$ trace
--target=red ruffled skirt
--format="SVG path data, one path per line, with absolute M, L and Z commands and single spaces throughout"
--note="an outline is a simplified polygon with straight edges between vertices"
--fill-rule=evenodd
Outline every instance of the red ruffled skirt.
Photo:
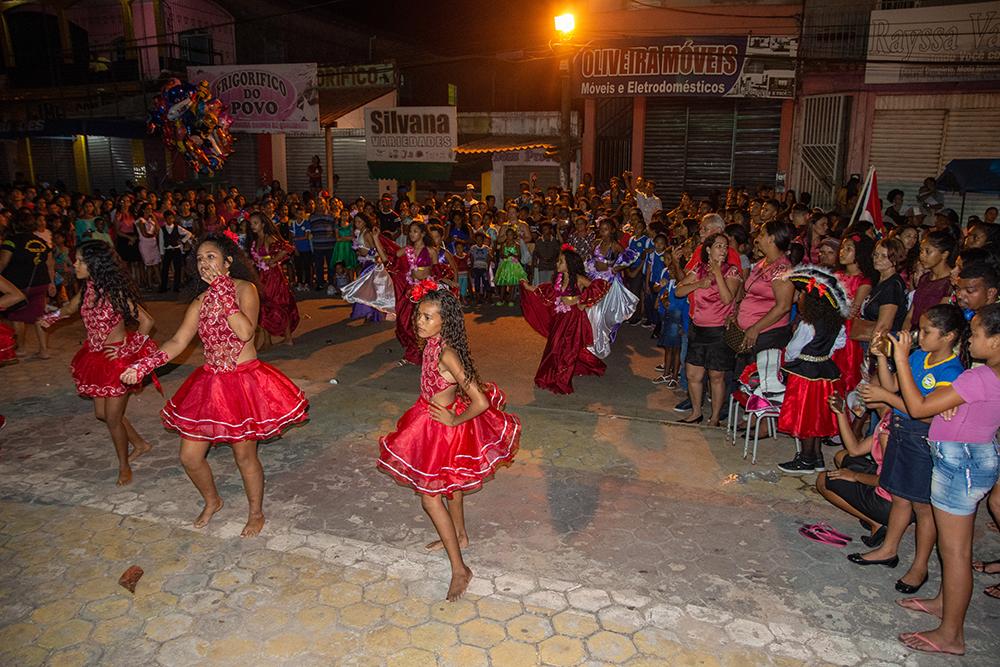
M 161 418 L 166 428 L 176 431 L 185 439 L 215 442 L 261 441 L 277 437 L 286 427 L 307 420 L 308 401 L 302 391 L 286 376 L 271 365 L 256 359 L 239 364 L 235 370 L 226 372 L 214 372 L 204 365 L 193 372 L 161 411 Z
M 140 390 L 143 384 L 126 385 L 121 382 L 120 376 L 129 365 L 156 352 L 158 347 L 150 338 L 136 352 L 114 359 L 108 359 L 104 349 L 93 350 L 86 340 L 74 356 L 70 365 L 71 373 L 80 395 L 92 398 L 116 397 Z M 132 342 L 139 334 L 135 332 L 128 332 L 125 341 L 107 345 L 118 349 L 126 342 Z
M 260 290 L 260 306 L 259 325 L 270 334 L 277 336 L 284 335 L 286 330 L 294 332 L 300 321 L 300 317 L 294 296 L 290 288 L 282 266 L 275 266 L 259 272 Z
M 1 323 L 0 324 L 0 363 L 16 358 L 16 339 L 13 329 Z
M 418 493 L 426 495 L 444 495 L 450 499 L 455 491 L 470 491 L 478 488 L 493 475 L 498 467 L 511 463 L 519 447 L 521 427 L 519 418 L 503 411 L 506 400 L 504 395 L 495 385 L 487 384 L 484 389 L 491 406 L 474 419 L 453 428 L 432 420 L 429 410 L 429 402 L 422 397 L 399 419 L 394 432 L 380 438 L 380 457 L 376 465 L 402 485 L 411 487 Z M 459 415 L 469 406 L 462 398 L 452 404 Z
M 828 398 L 837 391 L 843 391 L 841 380 L 811 379 L 791 373 L 786 373 L 785 394 L 778 421 L 778 430 L 799 438 L 828 437 L 839 434 L 836 417 L 828 404 Z

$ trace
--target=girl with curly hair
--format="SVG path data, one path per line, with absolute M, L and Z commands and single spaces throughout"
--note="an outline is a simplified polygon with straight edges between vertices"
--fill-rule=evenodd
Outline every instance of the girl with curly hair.
M 520 419 L 503 411 L 506 399 L 502 391 L 493 384 L 482 382 L 471 355 L 460 301 L 447 286 L 432 280 L 423 280 L 410 289 L 408 297 L 416 306 L 413 317 L 413 327 L 422 350 L 421 391 L 417 402 L 398 420 L 395 431 L 381 438 L 378 466 L 398 483 L 412 488 L 421 498 L 422 507 L 432 521 L 440 539 L 427 545 L 428 550 L 445 549 L 451 565 L 452 575 L 447 600 L 457 600 L 465 591 L 473 574 L 462 558 L 461 549 L 469 544 L 464 518 L 464 494 L 479 489 L 500 467 L 511 463 L 519 447 Z
M 132 482 L 131 462 L 151 449 L 151 445 L 138 434 L 125 415 L 130 392 L 137 390 L 139 385 L 128 387 L 120 380 L 121 373 L 133 362 L 155 351 L 155 344 L 147 337 L 155 322 L 142 305 L 137 286 L 114 250 L 103 241 L 86 241 L 77 247 L 74 271 L 83 287 L 65 307 L 43 317 L 40 324 L 46 328 L 56 321 L 80 312 L 87 332 L 87 339 L 71 361 L 71 372 L 79 394 L 94 399 L 95 418 L 107 424 L 117 455 L 119 467 L 117 485 L 126 485 Z M 135 331 L 126 330 L 126 324 L 138 325 Z
M 405 230 L 407 245 L 400 247 L 383 234 L 375 234 L 374 239 L 375 248 L 393 282 L 396 316 L 395 333 L 403 349 L 403 358 L 397 363 L 401 365 L 421 363 L 421 353 L 413 327 L 413 304 L 407 297 L 409 290 L 418 282 L 431 276 L 439 256 L 426 226 L 420 222 L 411 222 Z
M 205 455 L 214 444 L 230 444 L 243 481 L 249 505 L 249 518 L 241 534 L 245 537 L 257 535 L 266 521 L 262 510 L 264 477 L 257 450 L 258 441 L 277 438 L 286 427 L 306 420 L 308 402 L 301 390 L 280 371 L 258 359 L 253 342 L 260 310 L 255 271 L 245 253 L 230 236 L 210 233 L 195 249 L 196 265 L 201 280 L 196 286 L 197 294 L 189 306 L 179 329 L 160 349 L 132 364 L 121 374 L 122 382 L 135 385 L 146 373 L 183 353 L 197 333 L 203 343 L 205 364 L 193 372 L 160 412 L 164 426 L 181 434 L 180 460 L 186 472 L 204 499 L 205 507 L 193 523 L 196 528 L 204 527 L 224 505 Z
M 602 279 L 588 279 L 582 258 L 568 243 L 561 248 L 552 282 L 532 287 L 526 280 L 521 280 L 521 303 L 523 315 L 533 329 L 546 338 L 546 344 L 535 378 L 536 386 L 558 394 L 573 394 L 572 377 L 582 375 L 603 375 L 607 366 L 591 350 L 594 344 L 593 330 L 587 311 L 604 297 L 610 289 L 608 282 Z

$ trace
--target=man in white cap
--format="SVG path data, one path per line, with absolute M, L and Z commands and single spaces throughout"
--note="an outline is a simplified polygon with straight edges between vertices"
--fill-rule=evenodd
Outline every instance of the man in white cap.
M 469 209 L 472 205 L 480 203 L 475 198 L 475 187 L 471 182 L 466 185 L 465 191 L 463 195 L 463 202 L 466 209 Z

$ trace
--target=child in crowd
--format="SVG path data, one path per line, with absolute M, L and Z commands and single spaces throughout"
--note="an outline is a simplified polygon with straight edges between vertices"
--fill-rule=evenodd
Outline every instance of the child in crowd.
M 335 291 L 335 295 L 339 297 L 342 293 L 343 289 L 350 283 L 351 277 L 347 270 L 347 269 L 343 262 L 336 262 L 334 266 L 334 273 L 332 285 Z
M 487 242 L 487 236 L 482 232 L 476 232 L 474 236 L 475 245 L 471 248 L 471 271 L 472 285 L 475 296 L 476 303 L 480 304 L 487 303 L 489 299 L 489 270 L 493 254 L 490 246 Z
M 456 239 L 454 243 L 455 251 L 453 256 L 456 264 L 456 272 L 460 298 L 463 305 L 468 304 L 469 293 L 470 289 L 469 282 L 470 257 L 466 250 L 466 242 L 461 239 Z
M 514 288 L 523 280 L 527 280 L 527 275 L 521 263 L 521 245 L 518 240 L 516 230 L 512 227 L 507 227 L 505 235 L 505 239 L 500 248 L 500 258 L 495 277 L 495 283 L 499 290 L 499 300 L 496 305 L 503 305 L 514 306 Z

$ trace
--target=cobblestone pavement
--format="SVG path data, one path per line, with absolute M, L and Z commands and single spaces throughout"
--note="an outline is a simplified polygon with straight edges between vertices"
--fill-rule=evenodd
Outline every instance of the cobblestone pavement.
M 950 662 L 906 651 L 893 639 L 898 632 L 928 627 L 927 620 L 896 607 L 893 583 L 904 569 L 858 568 L 845 561 L 848 552 L 805 541 L 796 533 L 799 524 L 824 519 L 858 539 L 859 527 L 825 504 L 805 480 L 766 474 L 792 447 L 787 440 L 763 441 L 759 465 L 751 467 L 719 432 L 664 424 L 677 396 L 647 382 L 657 358 L 644 329 L 624 329 L 606 377 L 577 380 L 577 394 L 559 398 L 533 389 L 531 379 L 544 342 L 510 311 L 490 310 L 468 317 L 473 346 L 483 377 L 499 381 L 525 425 L 517 463 L 468 499 L 469 562 L 476 575 L 466 600 L 446 604 L 447 560 L 421 548 L 434 534 L 414 495 L 374 470 L 378 434 L 387 431 L 416 396 L 418 369 L 394 367 L 399 353 L 390 326 L 346 324 L 343 303 L 324 299 L 303 302 L 304 330 L 295 347 L 273 349 L 262 355 L 294 378 L 311 397 L 311 422 L 261 447 L 267 482 L 267 524 L 261 538 L 237 538 L 245 516 L 240 478 L 226 447 L 209 455 L 227 506 L 203 532 L 189 529 L 199 501 L 176 459 L 176 438 L 157 423 L 162 398 L 149 388 L 131 401 L 129 417 L 155 450 L 137 464 L 135 485 L 119 490 L 107 431 L 92 416 L 90 403 L 74 396 L 66 365 L 83 333 L 78 321 L 55 333 L 56 358 L 0 368 L 0 412 L 9 418 L 0 446 L 0 664 L 220 664 L 361 665 L 706 664 L 997 664 L 1000 606 L 979 593 L 991 580 L 978 575 L 967 627 L 968 657 Z M 977 556 L 1000 557 L 1000 537 L 986 530 L 984 512 L 977 527 Z M 173 303 L 153 303 L 162 338 L 175 327 L 182 309 Z M 200 357 L 197 349 L 163 377 L 166 392 L 174 391 Z M 116 585 L 118 576 L 133 563 L 146 570 L 133 595 Z M 900 550 L 904 564 L 913 552 L 909 536 Z M 928 589 L 938 581 L 936 562 Z

